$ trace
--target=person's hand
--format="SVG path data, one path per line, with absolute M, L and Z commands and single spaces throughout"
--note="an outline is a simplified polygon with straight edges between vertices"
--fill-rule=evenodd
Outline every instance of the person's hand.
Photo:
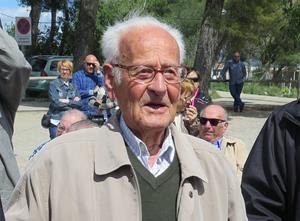
M 73 101 L 77 102 L 80 101 L 80 97 L 76 96 L 77 97 L 74 97 Z
M 197 117 L 198 113 L 196 107 L 195 107 L 191 105 L 190 106 L 186 108 L 185 112 L 185 116 L 187 120 L 188 120 L 190 124 L 193 124 L 195 121 Z
M 94 89 L 93 93 L 94 92 L 95 95 L 100 89 L 101 88 L 97 85 Z
M 65 103 L 69 103 L 69 99 L 59 99 L 59 102 Z

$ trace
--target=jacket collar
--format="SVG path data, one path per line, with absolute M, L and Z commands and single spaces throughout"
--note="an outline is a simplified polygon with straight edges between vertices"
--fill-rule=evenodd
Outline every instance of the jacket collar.
M 286 110 L 283 114 L 283 117 L 287 119 L 298 126 L 299 128 L 300 126 L 300 99 L 298 99 L 298 100 L 291 103 L 285 106 Z
M 98 175 L 102 175 L 110 173 L 125 165 L 131 165 L 127 152 L 125 143 L 121 134 L 121 129 L 120 129 L 118 120 L 120 115 L 119 111 L 115 116 L 110 119 L 106 125 L 102 126 L 101 131 L 101 137 L 110 139 L 99 140 L 101 145 L 97 145 L 97 148 L 95 148 L 95 173 Z M 206 182 L 208 181 L 206 174 L 202 167 L 199 159 L 196 155 L 192 147 L 191 143 L 184 134 L 180 133 L 176 130 L 175 126 L 171 125 L 171 130 L 173 137 L 177 154 L 181 165 L 182 181 L 190 177 L 196 177 Z M 105 146 L 105 148 L 101 148 L 101 146 Z

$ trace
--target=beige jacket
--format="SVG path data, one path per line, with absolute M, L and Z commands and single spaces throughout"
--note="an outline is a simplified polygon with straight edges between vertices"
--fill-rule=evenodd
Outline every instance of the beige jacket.
M 137 179 L 128 157 L 124 141 L 120 133 L 119 125 L 116 117 L 101 128 L 84 129 L 66 134 L 51 141 L 42 153 L 31 163 L 18 183 L 13 193 L 9 208 L 6 214 L 7 221 L 17 220 L 44 221 L 52 220 L 57 221 L 83 221 L 141 221 L 141 199 Z M 181 182 L 177 202 L 177 220 L 184 221 L 240 221 L 247 220 L 243 201 L 238 181 L 220 151 L 215 150 L 206 142 L 194 137 L 180 133 L 171 125 L 175 145 L 181 168 Z
M 222 139 L 222 143 L 221 150 L 225 155 L 225 157 L 233 167 L 235 172 L 238 177 L 239 180 L 241 181 L 242 174 L 245 162 L 247 158 L 248 154 L 248 152 L 246 148 L 246 144 L 240 140 L 239 139 L 225 136 Z

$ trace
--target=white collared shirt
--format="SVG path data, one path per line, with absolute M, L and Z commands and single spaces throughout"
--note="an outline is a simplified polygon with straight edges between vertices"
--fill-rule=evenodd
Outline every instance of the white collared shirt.
M 171 132 L 169 127 L 167 130 L 167 134 L 161 148 L 157 159 L 152 167 L 151 168 L 148 164 L 148 160 L 150 156 L 149 152 L 145 143 L 133 134 L 132 132 L 127 126 L 121 114 L 120 121 L 120 126 L 123 136 L 124 139 L 127 144 L 132 152 L 136 155 L 138 159 L 142 164 L 152 175 L 156 177 L 163 173 L 170 165 L 172 162 L 174 158 L 175 154 L 175 146 L 172 137 Z

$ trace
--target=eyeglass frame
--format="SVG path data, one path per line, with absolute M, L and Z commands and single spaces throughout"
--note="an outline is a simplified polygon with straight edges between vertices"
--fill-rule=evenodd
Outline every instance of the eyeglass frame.
M 182 65 L 178 66 L 166 66 L 161 68 L 163 69 L 157 69 L 151 66 L 143 65 L 131 65 L 129 66 L 121 64 L 111 64 L 113 68 L 117 67 L 122 69 L 127 70 L 129 77 L 133 79 L 135 82 L 143 84 L 148 84 L 153 81 L 153 80 L 158 72 L 160 72 L 164 75 L 164 70 L 168 68 L 181 68 L 185 69 L 185 73 L 183 77 L 182 77 L 180 73 L 178 77 L 178 72 L 176 75 L 179 79 L 179 81 L 177 82 L 170 82 L 164 77 L 164 79 L 166 83 L 171 84 L 178 84 L 180 83 L 186 78 L 187 74 L 187 69 L 186 67 Z M 136 78 L 134 78 L 135 76 L 136 75 L 129 73 L 134 71 L 129 69 L 141 67 L 152 69 L 154 72 L 153 76 L 145 81 L 140 81 Z
M 60 122 L 57 126 L 57 130 L 62 131 L 60 132 L 66 131 L 66 127 Z
M 228 121 L 220 119 L 215 118 L 211 118 L 199 117 L 199 121 L 201 125 L 206 125 L 206 124 L 209 120 L 210 125 L 213 126 L 218 126 L 219 123 L 223 123 Z M 204 120 L 205 122 L 202 121 Z
M 87 67 L 92 66 L 93 66 L 94 69 L 96 66 L 96 64 L 91 62 L 85 62 L 85 64 Z

